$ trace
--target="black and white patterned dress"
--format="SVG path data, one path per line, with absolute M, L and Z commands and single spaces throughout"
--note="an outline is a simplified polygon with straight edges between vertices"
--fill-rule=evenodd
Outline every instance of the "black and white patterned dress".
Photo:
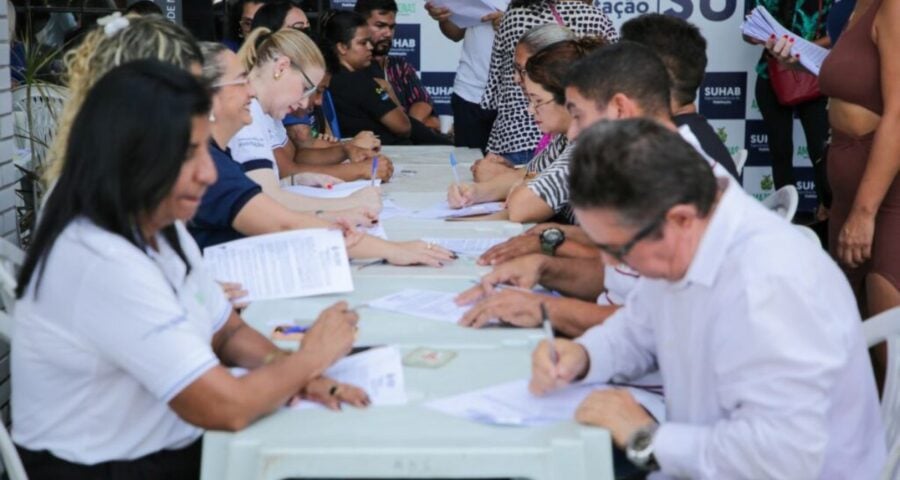
M 524 7 L 511 9 L 505 13 L 495 40 L 492 52 L 487 86 L 481 104 L 484 109 L 499 111 L 491 132 L 487 150 L 494 153 L 509 153 L 534 150 L 542 135 L 527 110 L 527 102 L 522 90 L 514 81 L 513 59 L 515 48 L 521 36 L 534 27 L 547 24 L 557 23 L 546 1 L 537 7 Z M 565 24 L 578 36 L 602 36 L 610 42 L 617 40 L 618 35 L 612 22 L 599 8 L 577 1 L 557 1 L 556 7 Z

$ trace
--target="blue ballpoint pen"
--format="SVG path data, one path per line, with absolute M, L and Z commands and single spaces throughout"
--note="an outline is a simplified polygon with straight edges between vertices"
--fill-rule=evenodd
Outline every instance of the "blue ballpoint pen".
M 457 169 L 457 160 L 455 156 L 455 153 L 451 152 L 450 155 L 450 164 L 451 168 L 456 184 L 460 184 L 461 183 L 459 175 Z
M 376 183 L 376 174 L 378 166 L 378 157 L 377 155 L 373 157 L 371 175 L 371 186 L 375 187 Z

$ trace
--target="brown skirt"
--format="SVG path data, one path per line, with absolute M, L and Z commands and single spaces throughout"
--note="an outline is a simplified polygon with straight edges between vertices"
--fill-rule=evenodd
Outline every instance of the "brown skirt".
M 833 191 L 833 202 L 830 210 L 829 225 L 829 245 L 832 256 L 836 258 L 837 242 L 839 233 L 849 215 L 870 154 L 874 138 L 874 132 L 861 137 L 855 137 L 834 129 L 827 157 L 827 172 L 830 185 Z M 876 273 L 883 276 L 896 288 L 900 289 L 900 207 L 900 175 L 893 181 L 876 215 L 875 227 L 871 259 L 855 269 L 842 266 L 858 298 L 864 298 L 865 278 L 868 273 Z

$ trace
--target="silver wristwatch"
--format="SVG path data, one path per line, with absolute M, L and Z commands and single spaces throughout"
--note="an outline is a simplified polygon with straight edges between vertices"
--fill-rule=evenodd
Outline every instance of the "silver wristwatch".
M 634 433 L 629 440 L 626 447 L 626 455 L 629 461 L 639 468 L 646 471 L 654 471 L 659 470 L 659 466 L 654 455 L 653 446 L 652 442 L 659 424 L 654 423 L 641 428 Z

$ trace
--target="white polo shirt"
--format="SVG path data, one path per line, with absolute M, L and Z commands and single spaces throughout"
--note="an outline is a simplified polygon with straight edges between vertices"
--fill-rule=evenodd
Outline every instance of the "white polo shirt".
M 233 159 L 240 164 L 245 173 L 256 169 L 271 168 L 274 172 L 276 181 L 280 181 L 280 172 L 274 154 L 274 150 L 285 146 L 289 140 L 286 130 L 281 121 L 276 120 L 264 112 L 258 99 L 251 99 L 250 110 L 252 121 L 249 125 L 244 126 L 231 140 L 228 144 Z
M 853 294 L 843 273 L 825 251 L 814 247 L 792 226 L 745 193 L 729 176 L 726 188 L 684 278 L 676 282 L 641 277 L 623 306 L 601 326 L 590 329 L 578 340 L 590 353 L 590 370 L 585 381 L 633 378 L 658 367 L 663 378 L 667 416 L 654 437 L 653 448 L 662 470 L 650 478 L 771 478 L 814 479 L 877 478 L 886 456 L 883 428 L 872 370 Z
M 13 441 L 29 450 L 48 450 L 61 459 L 82 464 L 134 459 L 160 450 L 184 447 L 202 435 L 202 430 L 184 422 L 167 403 L 191 383 L 220 362 L 211 348 L 211 337 L 225 323 L 232 309 L 221 289 L 205 269 L 197 246 L 181 222 L 176 224 L 180 244 L 192 266 L 190 274 L 185 276 L 186 266 L 161 236 L 156 239 L 161 251 L 146 253 L 120 236 L 101 229 L 87 219 L 77 219 L 67 226 L 52 248 L 35 298 L 35 274 L 26 292 L 16 305 L 11 357 Z

